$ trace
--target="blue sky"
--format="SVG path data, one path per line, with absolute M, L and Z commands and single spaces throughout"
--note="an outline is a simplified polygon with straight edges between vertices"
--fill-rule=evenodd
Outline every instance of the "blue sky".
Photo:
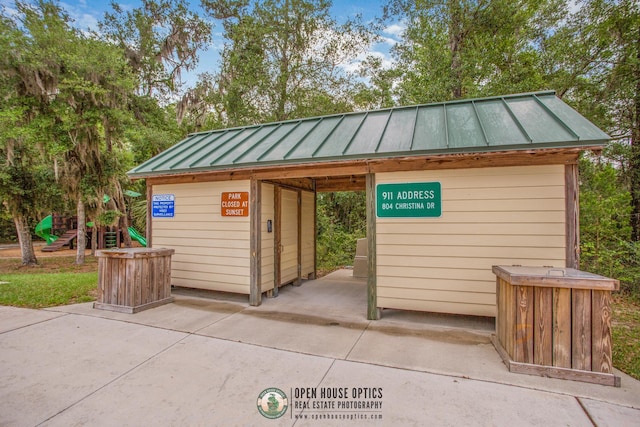
M 102 19 L 105 12 L 111 10 L 110 0 L 68 0 L 59 2 L 60 6 L 67 12 L 74 21 L 76 26 L 81 29 L 90 29 L 97 30 L 97 22 Z M 343 1 L 335 0 L 332 5 L 331 13 L 336 22 L 342 22 L 360 13 L 364 22 L 371 21 L 381 16 L 384 0 L 359 0 Z M 187 75 L 182 76 L 189 87 L 196 81 L 197 74 L 206 71 L 214 71 L 218 69 L 219 53 L 223 47 L 222 25 L 216 24 L 213 30 L 213 43 L 206 52 L 202 52 L 200 56 L 200 62 L 196 71 Z M 381 42 L 368 47 L 367 52 L 383 59 L 383 63 L 390 65 L 389 49 L 398 39 L 403 26 L 397 24 L 389 24 L 381 34 Z M 125 11 L 139 6 L 141 2 L 134 0 L 117 1 Z M 0 4 L 10 10 L 15 8 L 13 0 L 0 0 Z M 198 11 L 200 0 L 187 0 L 192 6 L 192 10 Z M 347 69 L 355 68 L 352 63 Z

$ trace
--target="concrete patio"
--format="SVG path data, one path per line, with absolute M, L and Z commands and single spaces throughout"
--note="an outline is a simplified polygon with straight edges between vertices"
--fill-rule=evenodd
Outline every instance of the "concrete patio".
M 537 425 L 614 426 L 637 425 L 640 418 L 640 383 L 621 372 L 622 388 L 509 373 L 490 342 L 494 320 L 385 310 L 380 321 L 367 321 L 365 281 L 352 278 L 348 269 L 299 286 L 282 288 L 277 298 L 265 299 L 260 307 L 249 307 L 247 297 L 192 290 L 174 289 L 175 302 L 132 315 L 94 309 L 90 303 L 39 310 L 0 307 L 0 426 L 140 425 L 297 425 Z M 380 388 L 382 409 L 374 414 L 355 410 L 356 419 L 315 419 L 326 412 L 294 408 L 296 390 L 317 387 Z M 257 410 L 256 401 L 261 391 L 274 386 L 287 393 L 291 407 L 280 419 L 266 419 Z M 372 414 L 383 419 L 361 418 Z

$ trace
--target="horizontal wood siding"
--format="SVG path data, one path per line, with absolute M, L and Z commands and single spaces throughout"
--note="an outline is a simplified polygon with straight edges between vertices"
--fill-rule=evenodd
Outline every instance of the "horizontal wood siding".
M 301 275 L 304 277 L 314 273 L 315 263 L 315 202 L 315 194 L 312 192 L 302 191 L 301 217 L 302 221 L 301 234 L 301 257 L 302 261 L 301 266 Z
M 376 173 L 376 183 L 440 182 L 442 186 L 442 216 L 438 218 L 377 218 L 376 228 L 377 250 L 377 285 L 378 307 L 486 316 L 496 316 L 496 280 L 492 270 L 493 265 L 530 265 L 565 267 L 565 212 L 564 165 L 551 165 L 389 173 Z
M 261 241 L 262 245 L 261 260 L 261 281 L 262 279 L 261 289 L 263 292 L 274 288 L 274 239 L 275 233 L 273 227 L 271 232 L 268 232 L 267 225 L 267 221 L 271 220 L 273 224 L 275 214 L 274 203 L 274 186 L 270 184 L 262 184 L 262 195 L 261 208 L 262 214 L 261 229 L 262 237 Z
M 221 217 L 221 193 L 233 191 L 250 192 L 250 181 L 227 181 L 184 184 L 165 184 L 153 186 L 153 194 L 175 194 L 175 216 L 171 218 L 153 218 L 152 235 L 154 248 L 173 248 L 176 252 L 172 258 L 172 283 L 177 286 L 249 294 L 250 262 L 250 217 Z

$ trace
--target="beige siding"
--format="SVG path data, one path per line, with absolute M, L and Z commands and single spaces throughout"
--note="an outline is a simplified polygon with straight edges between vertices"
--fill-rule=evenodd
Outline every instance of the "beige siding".
M 268 232 L 267 225 L 268 220 L 274 221 L 275 210 L 274 207 L 274 186 L 270 184 L 262 184 L 262 192 L 261 209 L 262 213 L 261 230 L 261 275 L 262 279 L 261 286 L 262 291 L 270 290 L 274 288 L 274 239 L 275 233 L 272 227 L 272 232 Z
M 301 256 L 302 260 L 301 267 L 301 274 L 303 277 L 308 275 L 314 273 L 315 263 L 315 196 L 314 192 L 302 191 L 301 214 L 301 237 L 302 249 Z
M 153 194 L 175 194 L 175 218 L 152 218 L 153 246 L 171 248 L 176 251 L 172 259 L 172 284 L 179 286 L 249 294 L 250 260 L 250 224 L 249 217 L 221 217 L 221 193 L 229 191 L 250 191 L 250 181 L 234 181 L 204 183 L 153 185 Z
M 507 264 L 565 266 L 565 219 L 564 166 L 558 165 L 389 173 L 376 174 L 376 183 L 427 182 L 440 182 L 442 186 L 442 216 L 438 218 L 406 219 L 402 218 L 376 218 L 378 307 L 487 316 L 495 316 L 495 277 L 491 271 L 492 265 Z
M 297 191 L 282 189 L 281 216 L 281 283 L 286 283 L 298 278 L 298 195 Z

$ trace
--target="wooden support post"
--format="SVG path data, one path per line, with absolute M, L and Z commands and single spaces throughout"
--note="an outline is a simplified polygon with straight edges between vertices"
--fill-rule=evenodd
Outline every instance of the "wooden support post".
M 368 254 L 368 268 L 367 291 L 367 302 L 368 300 L 367 317 L 370 320 L 378 320 L 380 317 L 380 312 L 377 306 L 377 282 L 376 259 L 376 199 L 375 174 L 370 173 L 366 175 L 366 216 L 367 232 Z
M 300 286 L 302 283 L 302 191 L 297 189 L 297 277 L 292 286 Z
M 262 296 L 261 275 L 261 210 L 261 182 L 252 178 L 250 186 L 250 201 L 249 205 L 250 225 L 250 295 L 249 300 L 251 306 L 260 306 Z
M 282 233 L 281 226 L 281 199 L 281 187 L 278 185 L 274 185 L 274 218 L 273 222 L 274 242 L 274 282 L 273 297 L 277 297 L 279 293 L 279 287 L 281 283 L 281 237 Z
M 316 182 L 314 178 L 313 183 L 314 202 L 313 213 L 314 235 L 313 260 L 313 271 L 312 275 L 309 279 L 315 280 L 317 277 L 317 246 L 318 236 L 317 231 L 318 233 L 317 224 L 317 197 Z
M 565 192 L 566 214 L 566 267 L 570 268 L 579 269 L 580 252 L 579 229 L 579 195 L 578 172 L 578 168 L 577 164 L 569 164 L 565 166 Z

